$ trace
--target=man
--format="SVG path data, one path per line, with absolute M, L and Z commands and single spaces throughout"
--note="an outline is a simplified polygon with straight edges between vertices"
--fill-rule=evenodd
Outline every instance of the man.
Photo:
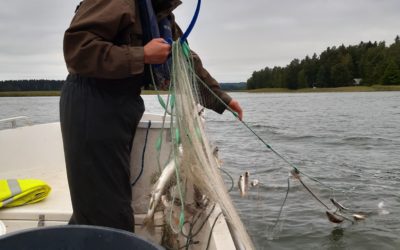
M 161 64 L 166 61 L 171 49 L 170 45 L 160 38 L 156 38 L 145 44 L 142 39 L 143 29 L 140 18 L 140 13 L 137 0 L 85 0 L 80 5 L 64 37 L 64 56 L 69 73 L 60 98 L 60 118 L 68 179 L 73 209 L 70 224 L 80 224 L 106 226 L 134 232 L 134 220 L 131 205 L 131 191 L 129 162 L 131 147 L 136 128 L 144 112 L 144 103 L 140 96 L 141 88 L 145 83 L 145 65 L 154 64 Z M 220 98 L 242 117 L 242 112 L 239 104 L 220 89 L 218 84 L 203 67 L 199 58 L 193 52 L 196 72 Z M 173 19 L 172 11 L 180 4 L 180 0 L 153 0 L 153 6 L 158 17 L 169 16 Z M 205 106 L 222 114 L 226 107 L 218 101 L 212 94 L 205 98 Z M 171 25 L 174 39 L 178 38 L 181 33 L 174 20 Z

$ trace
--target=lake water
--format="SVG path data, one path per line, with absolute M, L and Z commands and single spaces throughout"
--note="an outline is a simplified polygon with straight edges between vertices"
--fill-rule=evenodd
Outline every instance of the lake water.
M 274 149 L 307 174 L 321 181 L 323 185 L 303 177 L 303 181 L 331 208 L 329 198 L 333 197 L 347 207 L 367 214 L 367 219 L 356 223 L 345 222 L 339 225 L 329 222 L 325 214 L 326 209 L 315 200 L 301 185 L 297 180 L 290 179 L 290 187 L 287 201 L 275 232 L 271 234 L 271 229 L 275 222 L 287 190 L 290 166 L 274 154 L 228 112 L 222 115 L 207 111 L 207 129 L 211 140 L 219 146 L 223 166 L 234 178 L 235 188 L 231 193 L 243 220 L 258 249 L 380 249 L 400 249 L 400 92 L 376 92 L 372 93 L 316 93 L 294 94 L 263 94 L 231 93 L 239 101 L 244 109 L 244 121 Z M 31 117 L 33 123 L 42 123 L 58 121 L 58 97 L 44 97 L 10 98 L 2 97 L 0 101 L 0 119 L 8 117 L 25 115 Z M 236 186 L 239 175 L 249 170 L 251 178 L 260 180 L 260 186 L 250 190 L 249 194 L 241 199 Z M 161 112 L 161 108 L 156 100 L 156 96 L 143 96 L 148 112 Z M 231 180 L 225 176 L 228 188 Z

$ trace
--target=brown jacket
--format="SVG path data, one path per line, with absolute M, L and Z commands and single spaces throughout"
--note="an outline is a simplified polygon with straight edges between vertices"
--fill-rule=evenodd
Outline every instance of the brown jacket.
M 144 54 L 142 36 L 142 29 L 139 10 L 136 0 L 84 0 L 73 18 L 70 27 L 66 30 L 64 38 L 64 55 L 68 71 L 72 74 L 76 74 L 90 78 L 97 79 L 102 82 L 110 82 L 143 81 L 144 65 Z M 217 81 L 203 67 L 200 59 L 194 52 L 192 53 L 195 63 L 195 69 L 198 76 L 226 103 L 230 103 L 231 97 L 221 90 Z M 172 14 L 172 10 L 182 3 L 178 0 L 164 1 L 162 5 L 154 6 L 158 19 Z M 206 91 L 202 91 L 204 101 L 203 105 L 220 113 L 224 111 L 225 107 L 210 93 Z M 177 39 L 181 35 L 181 31 L 174 21 L 172 27 L 174 39 Z M 138 82 L 139 87 L 143 85 L 143 82 Z

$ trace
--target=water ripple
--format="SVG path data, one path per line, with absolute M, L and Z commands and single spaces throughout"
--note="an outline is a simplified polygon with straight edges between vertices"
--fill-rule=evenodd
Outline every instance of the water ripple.
M 337 191 L 333 192 L 328 188 L 307 178 L 303 178 L 306 184 L 327 204 L 332 195 L 346 206 L 369 214 L 366 221 L 354 224 L 348 223 L 339 226 L 328 221 L 325 214 L 326 209 L 317 202 L 297 181 L 291 180 L 289 193 L 275 235 L 269 231 L 275 223 L 287 190 L 287 180 L 290 167 L 261 143 L 241 124 L 235 121 L 231 114 L 225 112 L 222 116 L 206 111 L 207 123 L 207 131 L 211 140 L 218 145 L 224 168 L 233 175 L 235 187 L 230 194 L 244 222 L 258 249 L 275 249 L 289 250 L 293 249 L 344 250 L 372 249 L 389 250 L 400 249 L 400 153 L 400 118 L 398 109 L 400 101 L 400 92 L 380 92 L 376 93 L 324 93 L 302 94 L 262 94 L 232 93 L 232 96 L 240 102 L 244 111 L 245 119 L 253 129 L 287 159 L 308 174 Z M 52 98 L 0 98 L 0 117 L 24 115 L 36 118 L 33 123 L 41 123 L 58 120 L 58 97 Z M 246 197 L 240 197 L 237 188 L 237 178 L 245 171 L 251 171 L 251 178 L 259 179 L 261 183 L 259 189 L 251 189 Z M 148 112 L 160 113 L 162 109 L 154 96 L 143 96 Z M 383 202 L 386 214 L 378 205 Z M 224 177 L 229 188 L 229 178 Z

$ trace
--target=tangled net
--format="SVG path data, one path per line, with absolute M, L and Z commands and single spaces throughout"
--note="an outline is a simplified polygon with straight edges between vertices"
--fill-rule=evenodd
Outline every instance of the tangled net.
M 171 79 L 168 98 L 166 104 L 159 95 L 160 102 L 170 116 L 170 133 L 172 140 L 172 147 L 171 158 L 175 164 L 174 192 L 172 196 L 172 204 L 179 204 L 179 228 L 171 217 L 168 222 L 171 231 L 182 234 L 188 238 L 190 233 L 194 233 L 192 228 L 185 230 L 185 225 L 190 224 L 189 221 L 197 221 L 200 217 L 192 214 L 191 219 L 187 218 L 189 205 L 199 202 L 198 198 L 192 198 L 201 193 L 202 201 L 207 200 L 208 210 L 214 210 L 216 203 L 220 207 L 223 215 L 227 221 L 240 249 L 254 249 L 253 244 L 234 206 L 221 175 L 219 161 L 215 156 L 206 135 L 202 119 L 199 113 L 199 105 L 204 104 L 204 91 L 210 91 L 209 95 L 215 95 L 195 74 L 193 61 L 189 47 L 186 43 L 182 43 L 178 40 L 172 44 L 172 61 L 170 73 Z M 194 239 L 187 239 L 187 244 Z M 204 223 L 197 227 L 201 229 Z M 160 164 L 160 169 L 164 164 Z M 172 215 L 172 205 L 170 213 Z

